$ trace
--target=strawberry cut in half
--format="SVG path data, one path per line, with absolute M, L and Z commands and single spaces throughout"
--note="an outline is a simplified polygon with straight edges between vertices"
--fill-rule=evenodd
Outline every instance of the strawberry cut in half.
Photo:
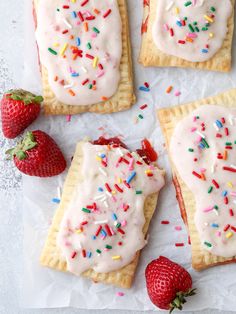
M 66 167 L 66 161 L 60 149 L 56 143 L 49 135 L 42 131 L 36 130 L 37 131 L 27 132 L 25 138 L 14 148 L 10 149 L 5 153 L 11 158 L 13 158 L 15 164 L 18 169 L 25 174 L 32 176 L 43 177 L 50 177 L 58 175 L 64 171 Z
M 43 96 L 37 96 L 27 91 L 20 89 L 16 90 L 11 90 L 5 93 L 1 101 L 2 130 L 5 137 L 11 139 L 15 138 L 25 130 L 38 116 L 40 112 L 41 103 L 43 100 Z

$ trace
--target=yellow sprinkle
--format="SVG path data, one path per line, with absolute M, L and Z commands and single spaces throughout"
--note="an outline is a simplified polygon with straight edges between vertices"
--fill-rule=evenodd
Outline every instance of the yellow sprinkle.
M 233 188 L 233 186 L 232 182 L 228 182 L 227 185 L 231 188 Z
M 114 190 L 112 190 L 112 195 L 115 195 L 116 193 L 116 191 Z
M 113 260 L 117 260 L 121 259 L 121 256 L 112 256 L 112 257 Z
M 65 43 L 60 51 L 60 55 L 63 56 L 68 46 L 68 45 L 69 44 Z
M 214 33 L 209 33 L 209 37 L 212 38 L 214 37 Z
M 76 0 L 71 0 L 72 3 L 76 3 Z
M 204 15 L 204 17 L 208 22 L 213 23 L 215 21 L 207 15 Z
M 102 158 L 98 156 L 96 156 L 96 160 L 101 161 L 102 161 Z
M 57 42 L 53 43 L 54 48 L 55 47 L 58 47 L 60 45 L 58 44 L 60 43 Z
M 96 56 L 93 61 L 93 67 L 96 68 L 98 64 L 99 60 L 98 56 L 97 58 Z
M 227 237 L 228 239 L 232 237 L 233 235 L 233 233 L 232 232 L 228 232 L 226 235 L 226 239 Z
M 180 11 L 178 7 L 177 7 L 173 10 L 175 10 L 175 14 L 178 15 Z
M 74 232 L 77 234 L 79 234 L 83 232 L 81 231 L 83 230 L 79 229 Z
M 121 178 L 117 178 L 117 182 L 121 184 L 122 183 L 122 179 Z

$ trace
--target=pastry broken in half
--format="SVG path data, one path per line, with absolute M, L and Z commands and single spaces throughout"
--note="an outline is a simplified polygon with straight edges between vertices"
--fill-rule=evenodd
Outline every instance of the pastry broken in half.
M 44 110 L 46 114 L 58 115 L 63 114 L 76 114 L 84 112 L 109 113 L 121 111 L 129 109 L 134 102 L 132 65 L 126 0 L 118 0 L 102 1 L 98 0 L 88 1 L 73 1 L 66 3 L 62 0 L 34 0 L 34 13 L 36 28 L 36 38 L 38 46 L 44 97 Z
M 125 288 L 130 288 L 135 275 L 135 271 L 138 263 L 140 251 L 147 243 L 145 235 L 157 204 L 158 194 L 164 183 L 164 171 L 159 169 L 153 161 L 153 154 L 150 149 L 131 152 L 117 139 L 106 140 L 100 139 L 94 143 L 86 142 L 78 143 L 64 186 L 61 201 L 53 219 L 41 257 L 41 264 L 56 270 L 72 272 L 76 275 L 82 275 L 95 281 L 111 284 Z
M 173 180 L 182 216 L 188 228 L 191 241 L 192 257 L 192 265 L 194 269 L 201 270 L 212 266 L 236 262 L 236 208 L 235 204 L 236 190 L 235 174 L 236 170 L 235 160 L 236 140 L 236 88 L 223 94 L 180 106 L 159 110 L 158 114 L 162 129 L 166 140 L 173 171 Z

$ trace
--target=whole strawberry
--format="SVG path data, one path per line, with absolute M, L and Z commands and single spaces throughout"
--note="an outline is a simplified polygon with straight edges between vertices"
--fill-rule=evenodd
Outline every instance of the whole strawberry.
M 21 89 L 17 90 L 11 90 L 4 94 L 1 103 L 2 128 L 4 136 L 10 139 L 14 138 L 20 134 L 26 128 L 37 118 L 40 112 L 40 104 L 43 100 L 43 96 L 37 96 L 31 93 Z
M 66 162 L 64 157 L 60 149 L 53 139 L 49 135 L 42 131 L 36 130 L 37 131 L 28 132 L 24 138 L 16 147 L 11 149 L 5 153 L 13 157 L 16 167 L 22 172 L 26 174 L 31 176 L 46 177 L 51 177 L 59 174 L 65 170 L 66 166 Z
M 145 274 L 146 278 L 146 283 L 148 294 L 153 304 L 154 304 L 161 309 L 170 310 L 170 314 L 175 308 L 182 310 L 182 306 L 186 301 L 185 297 L 191 296 L 195 294 L 195 289 L 192 289 L 192 279 L 189 273 L 181 266 L 165 257 L 161 256 L 157 259 L 152 261 L 146 268 Z

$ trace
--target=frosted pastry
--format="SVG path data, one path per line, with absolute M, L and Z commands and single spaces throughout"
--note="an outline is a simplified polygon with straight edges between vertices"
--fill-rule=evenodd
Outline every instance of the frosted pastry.
M 143 42 L 140 57 L 140 61 L 145 65 L 168 66 L 188 66 L 214 70 L 225 71 L 229 70 L 231 61 L 231 46 L 233 31 L 233 1 L 229 0 L 222 2 L 214 0 L 196 0 L 192 1 L 172 0 L 150 0 L 148 5 L 146 4 L 145 15 L 146 26 L 143 30 Z M 224 62 L 224 64 L 219 64 L 219 62 Z
M 94 110 L 104 112 L 105 102 L 111 102 L 110 111 L 123 110 L 125 106 L 131 106 L 134 100 L 132 88 L 131 62 L 129 54 L 129 39 L 124 37 L 128 37 L 128 32 L 125 1 L 109 0 L 102 1 L 97 0 L 73 1 L 55 0 L 51 1 L 41 0 L 35 0 L 37 25 L 35 34 L 38 46 L 43 79 L 46 114 L 49 106 L 48 113 L 60 114 L 58 108 L 64 104 L 68 113 L 76 113 L 84 111 L 90 111 L 95 104 L 101 105 Z M 121 99 L 120 88 L 126 82 L 127 100 Z M 117 100 L 117 110 L 113 108 L 112 99 Z
M 41 261 L 43 265 L 62 270 L 66 270 L 77 275 L 83 274 L 95 280 L 126 287 L 131 285 L 137 263 L 138 253 L 147 243 L 145 236 L 148 224 L 155 209 L 158 193 L 164 184 L 163 171 L 159 170 L 153 163 L 147 164 L 136 152 L 130 153 L 127 149 L 117 145 L 97 145 L 81 142 L 78 146 L 65 185 L 61 204 L 54 218 L 42 256 Z M 110 278 L 115 278 L 112 282 Z
M 182 215 L 188 226 L 192 247 L 192 262 L 195 269 L 200 270 L 210 266 L 227 263 L 235 260 L 236 252 L 235 178 L 236 168 L 234 154 L 236 147 L 235 133 L 236 129 L 236 89 L 217 96 L 186 105 L 160 110 L 158 114 L 167 140 L 174 173 L 174 182 Z

